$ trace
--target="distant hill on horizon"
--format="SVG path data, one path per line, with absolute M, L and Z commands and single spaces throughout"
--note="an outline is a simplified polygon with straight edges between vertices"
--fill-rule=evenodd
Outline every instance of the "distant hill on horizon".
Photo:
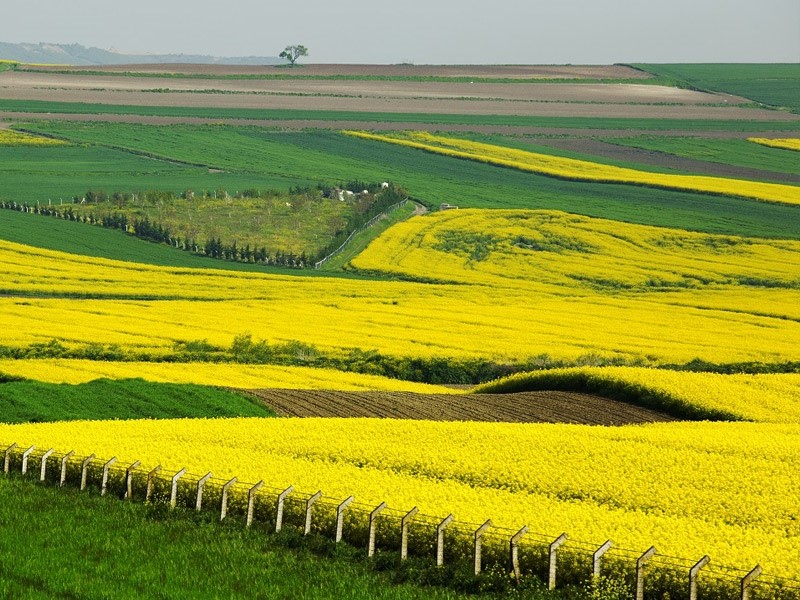
M 12 43 L 0 42 L 0 59 L 11 60 L 24 63 L 45 64 L 64 64 L 81 66 L 96 65 L 172 63 L 259 65 L 271 65 L 284 63 L 279 57 L 217 57 L 209 55 L 169 54 L 126 54 L 114 51 L 74 44 L 28 43 Z

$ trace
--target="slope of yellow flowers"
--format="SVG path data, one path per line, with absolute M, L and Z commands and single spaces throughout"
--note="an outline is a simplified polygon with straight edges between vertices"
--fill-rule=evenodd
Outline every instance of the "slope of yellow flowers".
M 800 493 L 800 431 L 796 426 L 747 423 L 678 423 L 617 428 L 536 424 L 446 423 L 360 419 L 189 419 L 173 421 L 127 421 L 0 425 L 0 440 L 106 457 L 117 456 L 123 463 L 141 459 L 145 468 L 160 464 L 173 472 L 183 467 L 198 475 L 212 470 L 219 479 L 237 476 L 243 481 L 265 480 L 273 489 L 295 485 L 298 493 L 313 493 L 320 488 L 327 498 L 343 498 L 353 494 L 360 503 L 373 506 L 382 501 L 401 511 L 417 505 L 424 514 L 445 516 L 452 511 L 461 522 L 480 523 L 490 517 L 497 526 L 515 529 L 526 524 L 533 530 L 553 537 L 566 530 L 572 539 L 599 544 L 610 537 L 618 547 L 642 551 L 652 544 L 664 555 L 698 557 L 708 552 L 715 562 L 748 569 L 759 562 L 770 575 L 793 576 L 800 561 L 800 533 L 796 500 Z
M 557 369 L 534 373 L 521 373 L 479 386 L 475 392 L 510 392 L 530 390 L 555 389 L 576 391 L 609 392 L 603 395 L 625 394 L 659 406 L 669 405 L 696 409 L 701 412 L 727 414 L 734 418 L 762 422 L 800 424 L 800 373 L 774 374 L 725 374 L 684 372 L 643 368 L 621 367 L 587 368 Z
M 749 141 L 770 147 L 793 150 L 800 151 L 800 139 L 796 138 L 784 138 L 780 139 L 764 138 L 748 138 Z
M 297 389 L 319 389 L 349 391 L 401 391 L 423 393 L 456 393 L 452 388 L 391 379 L 377 376 L 345 372 L 329 369 L 270 365 L 258 365 L 222 363 L 165 363 L 143 362 L 116 362 L 70 359 L 30 359 L 24 360 L 2 359 L 0 363 L 0 373 L 44 382 L 78 384 L 101 378 L 114 379 L 140 378 L 151 382 L 168 383 L 189 383 L 201 385 L 224 386 L 249 389 L 270 388 Z
M 204 340 L 224 348 L 243 332 L 271 343 L 299 340 L 334 354 L 355 347 L 395 356 L 462 358 L 513 361 L 544 354 L 567 361 L 591 355 L 654 364 L 687 362 L 695 358 L 716 362 L 799 360 L 800 316 L 798 243 L 705 235 L 623 224 L 547 211 L 456 211 L 414 219 L 389 231 L 354 262 L 358 267 L 443 282 L 434 284 L 411 281 L 364 281 L 149 266 L 79 256 L 0 241 L 0 345 L 16 347 L 58 339 L 68 346 L 87 343 L 116 344 L 131 352 L 168 353 L 179 340 Z
M 435 135 L 425 132 L 406 132 L 388 135 L 346 130 L 345 134 L 365 139 L 387 142 L 454 157 L 482 162 L 566 179 L 607 183 L 622 183 L 688 191 L 745 197 L 758 200 L 791 204 L 800 204 L 800 187 L 789 185 L 757 182 L 716 177 L 657 173 L 532 152 L 484 143 Z
M 0 129 L 0 146 L 55 146 L 68 145 L 68 142 L 51 138 L 29 134 L 27 133 L 4 129 Z

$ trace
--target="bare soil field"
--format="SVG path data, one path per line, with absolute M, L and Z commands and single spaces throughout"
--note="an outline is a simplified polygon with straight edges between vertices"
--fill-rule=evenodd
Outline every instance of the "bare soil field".
M 420 65 L 400 64 L 396 65 L 320 64 L 303 64 L 294 68 L 270 65 L 257 66 L 178 64 L 129 64 L 125 65 L 91 66 L 31 66 L 26 68 L 37 71 L 105 72 L 114 73 L 173 73 L 189 75 L 233 76 L 240 75 L 325 76 L 427 77 L 533 79 L 648 79 L 652 75 L 624 65 Z
M 633 118 L 651 118 L 798 121 L 800 116 L 778 111 L 739 107 L 745 99 L 660 86 L 635 84 L 518 83 L 514 84 L 396 81 L 282 80 L 197 80 L 84 75 L 79 76 L 53 73 L 7 71 L 0 74 L 0 97 L 8 99 L 153 106 L 259 109 L 331 110 L 340 111 L 444 114 Z
M 681 157 L 668 153 L 616 145 L 598 140 L 586 139 L 535 139 L 537 144 L 609 158 L 662 167 L 672 168 L 685 172 L 753 180 L 759 180 L 780 181 L 788 183 L 800 183 L 800 175 L 775 172 L 708 161 L 704 161 Z
M 671 421 L 677 420 L 663 413 L 588 394 L 561 392 L 530 392 L 510 394 L 497 394 L 431 395 L 400 392 L 346 392 L 322 390 L 301 390 L 264 389 L 260 390 L 239 390 L 255 396 L 279 415 L 294 417 L 369 417 L 448 421 L 535 422 L 610 425 Z

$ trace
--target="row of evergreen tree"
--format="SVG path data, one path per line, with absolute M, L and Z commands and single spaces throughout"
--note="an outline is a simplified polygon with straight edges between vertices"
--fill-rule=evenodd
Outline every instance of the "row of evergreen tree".
M 369 194 L 366 200 L 354 205 L 354 209 L 344 226 L 334 234 L 332 241 L 315 256 L 308 257 L 305 252 L 298 254 L 278 250 L 272 253 L 265 247 L 252 247 L 248 244 L 241 249 L 236 242 L 226 244 L 219 238 L 209 238 L 203 245 L 192 239 L 185 239 L 178 236 L 166 226 L 150 221 L 148 217 L 132 218 L 121 212 L 107 213 L 98 216 L 91 212 L 87 214 L 75 211 L 72 205 L 32 205 L 8 201 L 0 201 L 0 208 L 15 210 L 121 230 L 147 241 L 168 244 L 176 248 L 218 259 L 294 268 L 305 268 L 320 260 L 339 247 L 350 234 L 366 224 L 371 219 L 406 197 L 404 189 L 392 185 L 384 189 L 381 184 L 353 181 L 339 187 L 318 185 L 316 190 L 327 196 L 339 189 L 367 190 Z M 110 195 L 103 191 L 89 190 L 84 197 L 72 197 L 72 204 L 96 204 L 110 200 L 125 203 L 135 199 L 138 195 L 117 192 Z M 174 192 L 149 191 L 139 193 L 138 196 L 149 201 L 175 199 Z M 248 189 L 241 193 L 236 192 L 238 197 L 264 197 L 275 193 Z M 306 194 L 312 192 L 312 188 L 298 187 L 290 189 L 290 194 Z M 227 192 L 220 190 L 213 193 L 227 198 Z M 185 197 L 192 192 L 188 190 L 181 195 Z

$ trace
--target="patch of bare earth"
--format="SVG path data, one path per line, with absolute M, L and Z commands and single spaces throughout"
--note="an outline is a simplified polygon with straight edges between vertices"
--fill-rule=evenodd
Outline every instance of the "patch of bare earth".
M 365 76 L 388 77 L 429 77 L 518 79 L 539 78 L 570 79 L 648 79 L 650 75 L 642 71 L 621 65 L 410 65 L 306 64 L 293 68 L 271 65 L 256 66 L 246 65 L 151 64 L 129 64 L 102 66 L 39 66 L 21 67 L 37 71 L 103 72 L 116 73 L 149 73 L 215 76 L 260 75 L 301 76 Z
M 631 118 L 752 120 L 777 121 L 800 120 L 799 116 L 784 112 L 738 107 L 744 99 L 660 86 L 633 84 L 520 83 L 510 84 L 408 81 L 344 80 L 205 80 L 126 77 L 102 75 L 67 75 L 56 73 L 6 71 L 0 74 L 0 97 L 19 100 L 38 100 L 98 104 L 269 110 L 287 110 L 374 112 L 439 114 Z
M 672 169 L 684 172 L 752 180 L 777 181 L 789 183 L 800 183 L 800 174 L 782 173 L 682 157 L 664 152 L 628 147 L 591 139 L 536 139 L 536 144 L 634 163 Z
M 347 392 L 323 390 L 301 390 L 264 389 L 247 391 L 281 416 L 300 417 L 365 417 L 449 421 L 530 422 L 612 425 L 672 421 L 676 419 L 664 413 L 589 394 L 564 392 L 530 392 L 510 394 L 420 394 L 405 392 Z

